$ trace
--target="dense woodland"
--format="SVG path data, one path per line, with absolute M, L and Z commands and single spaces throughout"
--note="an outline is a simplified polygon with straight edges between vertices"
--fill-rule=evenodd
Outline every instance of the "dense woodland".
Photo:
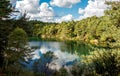
M 39 21 L 30 21 L 26 18 L 26 14 L 23 15 L 23 16 L 16 20 L 15 18 L 11 20 L 10 16 L 12 12 L 17 12 L 19 11 L 14 11 L 14 9 L 9 2 L 10 1 L 4 0 L 0 0 L 0 76 L 49 76 L 47 75 L 54 76 L 67 76 L 69 75 L 66 70 L 65 68 L 62 68 L 58 71 L 52 71 L 49 69 L 47 70 L 50 70 L 52 74 L 47 74 L 45 73 L 50 73 L 45 71 L 40 72 L 36 72 L 27 70 L 19 63 L 19 60 L 23 60 L 24 62 L 24 58 L 26 55 L 29 56 L 29 54 L 32 50 L 27 47 L 24 46 L 26 46 L 29 39 L 49 39 L 62 40 L 82 41 L 86 43 L 87 44 L 91 44 L 97 46 L 93 49 L 96 51 L 90 53 L 90 55 L 86 56 L 80 56 L 86 59 L 75 65 L 74 65 L 72 71 L 71 69 L 71 74 L 74 76 L 83 76 L 81 75 L 90 76 L 119 76 L 120 74 L 120 54 L 119 50 L 120 46 L 120 2 L 105 2 L 110 5 L 111 5 L 111 8 L 105 11 L 105 15 L 101 17 L 97 17 L 95 16 L 80 20 L 81 21 L 74 21 L 58 23 L 46 23 Z M 50 55 L 45 54 L 45 56 L 52 56 L 52 53 L 47 53 Z M 99 48 L 103 47 L 102 48 L 102 49 Z

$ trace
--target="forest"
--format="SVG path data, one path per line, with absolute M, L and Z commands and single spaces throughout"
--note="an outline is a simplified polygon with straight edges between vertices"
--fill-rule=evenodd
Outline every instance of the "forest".
M 120 2 L 106 2 L 106 4 L 111 5 L 111 8 L 105 11 L 105 15 L 101 17 L 92 16 L 78 21 L 72 21 L 66 22 L 56 23 L 50 22 L 52 23 L 43 22 L 35 20 L 30 20 L 26 18 L 26 13 L 21 17 L 18 19 L 11 19 L 10 16 L 12 12 L 19 12 L 14 10 L 8 0 L 0 0 L 0 76 L 70 76 L 68 75 L 77 76 L 120 76 L 120 25 Z M 37 65 L 37 62 L 34 66 L 34 71 L 25 69 L 24 67 L 25 66 L 20 63 L 21 61 L 25 61 L 24 57 L 26 56 L 28 57 L 32 56 L 30 54 L 33 50 L 31 49 L 27 46 L 29 41 L 32 40 L 39 40 L 43 39 L 41 40 L 48 39 L 59 41 L 74 41 L 78 42 L 81 41 L 85 43 L 85 44 L 89 44 L 93 46 L 94 51 L 90 52 L 90 54 L 89 55 L 85 55 L 79 56 L 85 59 L 74 65 L 70 71 L 72 73 L 68 73 L 66 69 L 64 67 L 62 68 L 58 71 L 49 69 L 46 65 L 47 64 L 44 64 L 44 68 L 48 70 L 39 71 L 36 69 Z M 44 55 L 45 58 L 50 57 L 51 59 L 54 58 L 52 52 L 49 52 L 45 54 Z

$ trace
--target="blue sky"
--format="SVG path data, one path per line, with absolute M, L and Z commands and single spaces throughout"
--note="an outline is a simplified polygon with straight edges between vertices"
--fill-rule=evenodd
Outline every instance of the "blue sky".
M 109 6 L 105 4 L 105 0 L 15 0 L 11 0 L 12 5 L 13 4 L 16 4 L 15 8 L 17 8 L 15 9 L 21 12 L 19 13 L 25 13 L 26 11 L 27 15 L 27 18 L 28 16 L 30 20 L 38 20 L 46 22 L 59 22 L 66 21 L 77 20 L 81 20 L 81 19 L 93 16 L 95 16 L 99 17 L 104 15 L 104 11 L 110 7 L 111 6 Z M 120 1 L 120 0 L 106 0 L 107 1 Z
M 40 4 L 44 2 L 46 2 L 54 9 L 55 13 L 59 16 L 64 16 L 68 14 L 72 14 L 74 18 L 77 18 L 81 15 L 78 13 L 78 9 L 81 8 L 85 8 L 87 5 L 88 4 L 88 0 L 81 0 L 81 2 L 79 2 L 73 5 L 72 8 L 68 8 L 60 7 L 52 6 L 49 4 L 50 0 L 41 0 L 40 3 Z

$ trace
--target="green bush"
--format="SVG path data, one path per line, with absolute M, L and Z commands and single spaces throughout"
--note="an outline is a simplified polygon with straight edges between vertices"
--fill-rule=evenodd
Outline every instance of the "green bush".
M 105 50 L 107 49 L 104 49 L 100 50 L 102 49 L 97 49 L 97 51 L 91 52 L 90 55 L 85 56 L 81 56 L 86 60 L 82 60 L 83 63 L 89 65 L 90 65 L 95 69 L 91 70 L 93 71 L 97 74 L 104 76 L 118 76 L 120 73 L 120 54 L 119 49 L 109 49 Z M 89 68 L 91 68 L 90 66 Z

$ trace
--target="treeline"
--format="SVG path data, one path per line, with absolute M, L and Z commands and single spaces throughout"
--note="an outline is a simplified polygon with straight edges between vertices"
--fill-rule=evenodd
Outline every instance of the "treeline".
M 115 47 L 119 44 L 120 38 L 119 40 L 120 36 L 120 8 L 120 4 L 118 1 L 117 3 L 115 2 L 112 3 L 108 2 L 107 4 L 111 5 L 111 8 L 110 9 L 105 11 L 105 16 L 99 17 L 97 17 L 95 16 L 80 20 L 81 21 L 76 21 L 64 22 L 56 24 L 52 23 L 53 24 L 44 24 L 44 27 L 42 22 L 42 25 L 41 23 L 37 23 L 32 26 L 34 26 L 33 31 L 33 36 L 37 37 L 46 38 L 51 38 L 65 40 L 83 40 L 87 42 L 93 43 L 94 44 L 98 44 L 106 47 L 107 46 Z

